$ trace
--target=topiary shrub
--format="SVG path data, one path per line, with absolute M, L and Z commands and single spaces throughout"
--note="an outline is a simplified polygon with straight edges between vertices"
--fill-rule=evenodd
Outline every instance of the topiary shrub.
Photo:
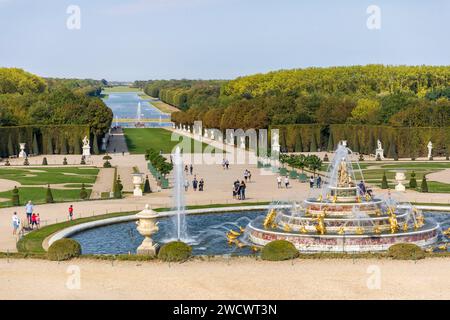
M 5 161 L 5 166 L 10 166 L 10 163 L 8 159 Z
M 106 160 L 103 165 L 104 168 L 111 168 L 112 167 L 111 163 L 107 160 Z
M 81 252 L 81 248 L 80 244 L 76 241 L 72 239 L 65 238 L 55 241 L 49 248 L 47 254 L 48 259 L 54 261 L 59 261 L 68 260 L 80 256 Z
M 410 177 L 409 187 L 412 189 L 416 189 L 417 187 L 417 182 L 415 177 L 416 175 L 414 171 L 412 171 Z
M 81 159 L 80 163 L 81 165 L 85 165 L 86 164 L 85 157 L 86 156 L 82 156 Z
M 323 159 L 323 162 L 329 162 L 329 158 L 327 154 L 326 153 Z
M 381 161 L 381 158 L 380 154 L 377 154 L 376 157 L 376 161 Z
M 67 159 L 65 156 L 63 160 L 63 165 L 67 165 L 68 164 Z
M 54 201 L 52 193 L 50 186 L 49 184 L 47 189 L 46 196 L 46 203 L 54 203 Z
M 279 169 L 279 174 L 284 176 L 287 175 L 288 171 L 286 168 L 282 167 Z
M 105 160 L 110 160 L 113 158 L 107 154 L 105 155 L 104 155 L 102 159 Z
M 12 202 L 13 206 L 19 206 L 20 204 L 19 191 L 16 185 L 12 191 Z
M 365 160 L 363 154 L 360 153 L 359 156 L 359 161 L 364 161 Z
M 179 241 L 174 241 L 166 244 L 161 247 L 158 254 L 158 258 L 163 261 L 170 262 L 179 262 L 186 261 L 190 257 L 192 252 L 192 248 L 188 245 L 183 242 Z
M 427 193 L 428 191 L 428 187 L 427 182 L 425 174 L 422 179 L 421 186 L 421 192 Z
M 29 166 L 29 162 L 28 158 L 25 158 L 23 165 L 25 166 Z
M 147 174 L 146 177 L 143 189 L 143 193 L 150 193 L 152 192 L 149 181 L 148 176 Z
M 275 261 L 279 261 L 293 259 L 299 257 L 299 252 L 291 242 L 284 240 L 276 240 L 269 243 L 264 246 L 261 252 L 261 258 L 264 260 Z
M 293 179 L 297 179 L 298 175 L 297 171 L 293 170 L 289 172 L 289 178 Z
M 383 189 L 387 189 L 389 188 L 386 175 L 386 172 L 383 172 L 383 175 L 381 184 L 381 188 Z
M 42 165 L 48 165 L 48 162 L 46 157 L 44 157 L 42 161 Z
M 85 200 L 87 198 L 88 194 L 86 190 L 85 185 L 83 182 L 81 187 L 80 194 L 80 199 Z
M 414 244 L 410 243 L 398 243 L 400 244 L 395 244 L 389 247 L 388 252 L 387 251 L 388 256 L 394 259 L 401 260 L 416 260 L 425 258 L 425 252 L 418 246 Z

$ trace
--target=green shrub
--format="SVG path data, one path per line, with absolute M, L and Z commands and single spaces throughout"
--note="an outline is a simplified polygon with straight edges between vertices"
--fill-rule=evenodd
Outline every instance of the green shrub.
M 415 177 L 416 175 L 414 171 L 412 171 L 410 177 L 409 187 L 412 189 L 416 189 L 417 187 L 417 182 Z
M 50 186 L 49 184 L 47 189 L 46 196 L 46 203 L 54 203 L 54 201 L 52 193 Z
M 323 162 L 329 162 L 329 158 L 327 154 L 326 153 L 323 159 Z
M 383 172 L 383 175 L 381 184 L 381 188 L 383 189 L 387 189 L 389 188 L 386 175 L 386 172 Z
M 29 164 L 29 162 L 28 158 L 25 158 L 23 165 L 26 166 L 30 165 Z
M 13 206 L 19 206 L 20 204 L 19 194 L 19 190 L 18 189 L 16 185 L 12 191 L 12 202 Z
M 113 158 L 107 154 L 105 156 L 104 155 L 102 159 L 105 160 L 110 160 Z
M 422 179 L 421 186 L 421 192 L 427 193 L 428 191 L 428 187 L 427 182 L 425 174 Z
M 42 165 L 48 165 L 47 159 L 45 156 L 42 161 Z
M 395 244 L 389 247 L 388 252 L 387 251 L 388 256 L 394 259 L 401 260 L 414 260 L 423 259 L 425 256 L 425 252 L 418 246 L 414 244 L 410 243 L 398 243 L 400 244 Z
M 279 169 L 279 174 L 283 176 L 287 175 L 288 171 L 286 168 L 282 167 Z
M 361 152 L 359 155 L 359 161 L 364 161 L 365 160 L 363 155 Z
M 179 241 L 174 241 L 166 244 L 161 247 L 158 254 L 158 258 L 163 261 L 170 262 L 179 262 L 187 260 L 191 256 L 192 248 L 188 245 L 183 242 Z
M 148 177 L 148 176 L 147 174 L 143 189 L 143 193 L 150 193 L 152 192 L 151 189 Z
M 80 244 L 76 241 L 72 239 L 65 238 L 55 241 L 49 248 L 47 254 L 48 259 L 54 261 L 59 261 L 68 260 L 77 257 L 81 255 L 81 248 Z
M 86 164 L 85 160 L 85 156 L 82 156 L 81 159 L 80 163 L 81 165 L 85 165 Z
M 63 160 L 63 165 L 67 165 L 68 164 L 67 159 L 65 156 Z
M 80 199 L 86 200 L 85 199 L 87 198 L 88 194 L 86 190 L 85 185 L 83 182 L 81 187 L 80 194 Z
M 289 172 L 289 178 L 294 179 L 295 179 L 299 176 L 298 175 L 297 171 L 293 170 Z
M 299 252 L 291 242 L 284 240 L 276 240 L 269 243 L 264 246 L 261 252 L 261 258 L 264 260 L 275 261 L 279 261 L 293 259 L 299 257 Z
M 111 163 L 107 160 L 106 160 L 103 165 L 104 168 L 111 168 L 112 167 Z
M 10 163 L 8 159 L 5 161 L 5 166 L 10 166 Z

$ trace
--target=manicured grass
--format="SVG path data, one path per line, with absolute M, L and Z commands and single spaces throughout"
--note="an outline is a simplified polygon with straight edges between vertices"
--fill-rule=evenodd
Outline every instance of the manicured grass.
M 172 132 L 161 128 L 125 128 L 124 130 L 126 142 L 130 153 L 135 154 L 144 154 L 147 150 L 151 148 L 158 151 L 160 150 L 164 153 L 172 153 L 176 145 L 183 141 L 187 140 L 188 146 L 190 142 L 191 153 L 195 153 L 194 146 L 194 142 L 197 146 L 201 144 L 201 149 L 204 150 L 208 145 L 186 137 L 184 136 L 178 135 L 179 139 L 178 141 L 171 141 Z
M 34 204 L 41 204 L 46 203 L 46 196 L 47 188 L 37 187 L 19 187 L 19 194 L 20 204 L 23 205 L 30 199 Z M 52 193 L 54 202 L 75 201 L 80 200 L 80 189 L 72 189 L 68 190 L 58 189 L 52 189 Z M 0 198 L 4 198 L 11 199 L 12 195 L 12 191 L 6 191 L 4 192 L 0 192 Z M 8 207 L 12 206 L 12 201 L 11 200 L 3 202 L 0 202 L 0 207 Z M 86 189 L 89 198 L 91 191 L 90 189 Z
M 10 168 L 2 167 L 0 170 L 0 179 L 7 179 L 16 181 L 23 185 L 43 185 L 50 184 L 73 183 L 80 183 L 93 184 L 95 181 L 99 170 L 95 168 L 61 167 L 53 167 L 49 168 L 41 167 L 19 168 Z

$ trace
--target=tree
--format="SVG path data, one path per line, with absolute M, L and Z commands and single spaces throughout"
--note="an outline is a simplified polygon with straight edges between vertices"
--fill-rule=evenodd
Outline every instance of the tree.
M 364 124 L 379 124 L 379 113 L 381 109 L 381 105 L 378 100 L 363 98 L 365 99 L 359 99 L 355 108 L 351 112 L 353 122 Z
M 123 187 L 120 180 L 120 176 L 119 175 L 115 182 L 113 186 L 113 190 L 114 198 L 118 199 L 122 198 L 122 189 Z
M 15 206 L 19 206 L 20 204 L 19 191 L 16 185 L 12 191 L 12 205 Z
M 313 152 L 317 152 L 317 145 L 316 138 L 314 134 L 314 132 L 311 137 L 311 139 L 310 150 L 308 151 Z
M 335 147 L 334 144 L 334 140 L 332 131 L 330 131 L 328 142 L 327 149 L 328 152 L 330 152 L 334 151 Z
M 422 179 L 421 186 L 421 192 L 426 193 L 428 193 L 428 189 L 427 180 L 425 175 L 424 174 Z
M 86 190 L 85 185 L 86 184 L 82 183 L 80 193 L 80 199 L 84 200 L 87 199 L 88 194 Z
M 54 203 L 54 201 L 51 188 L 50 189 L 50 185 L 48 185 L 46 193 L 46 203 Z
M 67 143 L 65 138 L 63 137 L 62 137 L 60 150 L 60 154 L 65 155 L 67 154 Z
M 98 140 L 97 135 L 94 135 L 93 144 L 93 148 L 92 146 L 93 152 L 96 155 L 100 154 L 99 153 Z
M 387 189 L 389 188 L 387 179 L 385 170 L 383 173 L 381 185 L 382 190 L 383 189 Z
M 309 155 L 306 160 L 307 162 L 308 168 L 313 171 L 313 174 L 315 177 L 316 171 L 320 170 L 322 165 L 322 161 L 318 156 L 314 155 Z
M 295 152 L 301 152 L 303 151 L 301 135 L 300 136 L 300 132 L 297 132 L 295 142 Z
M 8 154 L 10 156 L 15 155 L 15 150 L 13 146 L 11 135 L 11 133 L 8 137 L 8 146 L 7 144 Z
M 415 177 L 416 175 L 414 171 L 412 171 L 410 177 L 409 187 L 412 189 L 416 189 L 417 187 L 417 182 Z
M 47 154 L 53 154 L 53 150 L 52 139 L 50 135 L 48 135 L 47 142 Z
M 143 189 L 143 193 L 150 193 L 152 192 L 150 187 L 149 178 L 148 180 L 148 175 L 146 175 L 146 177 Z

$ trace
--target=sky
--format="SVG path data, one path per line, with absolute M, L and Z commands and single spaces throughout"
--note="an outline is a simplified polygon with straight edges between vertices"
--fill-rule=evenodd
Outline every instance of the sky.
M 309 0 L 97 0 L 0 0 L 0 67 L 17 67 L 45 77 L 88 78 L 127 81 L 155 79 L 230 79 L 240 76 L 282 69 L 363 64 L 450 65 L 450 1 L 446 0 L 343 0 L 339 1 Z M 79 8 L 79 18 L 70 9 L 70 5 Z M 378 11 L 369 10 L 371 6 L 376 6 Z

